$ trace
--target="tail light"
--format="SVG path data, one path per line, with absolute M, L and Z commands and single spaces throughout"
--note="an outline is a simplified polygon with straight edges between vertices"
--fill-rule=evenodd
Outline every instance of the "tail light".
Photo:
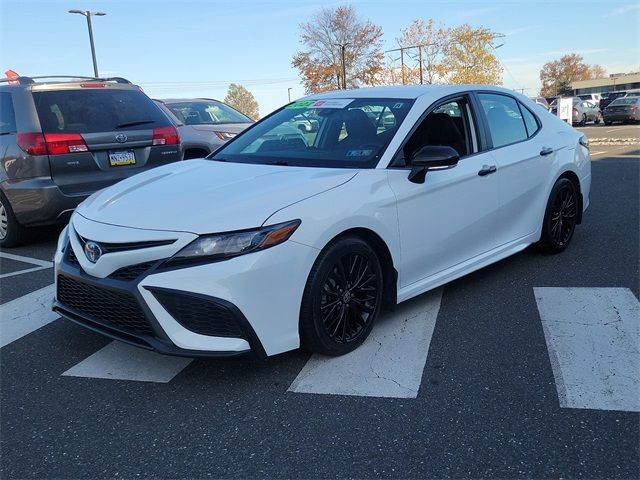
M 180 143 L 180 138 L 176 128 L 172 126 L 167 126 L 153 129 L 153 136 L 152 145 L 175 145 Z
M 631 107 L 631 113 L 635 113 L 634 114 L 637 112 L 637 108 L 639 108 L 635 105 Z
M 73 153 L 88 152 L 88 147 L 80 134 L 74 133 L 17 133 L 17 139 L 18 145 L 22 150 L 31 155 L 55 155 Z
M 42 133 L 17 133 L 17 141 L 18 145 L 22 150 L 28 154 L 33 155 L 47 155 L 47 149 L 44 136 Z
M 73 153 L 87 152 L 88 148 L 84 140 L 80 134 L 74 133 L 44 133 L 47 149 L 50 155 Z

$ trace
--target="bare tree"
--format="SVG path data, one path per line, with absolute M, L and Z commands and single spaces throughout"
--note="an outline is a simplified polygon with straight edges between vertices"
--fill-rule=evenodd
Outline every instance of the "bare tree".
M 323 8 L 313 17 L 312 21 L 300 24 L 303 49 L 294 56 L 292 65 L 299 70 L 307 93 L 313 93 L 341 88 L 343 67 L 342 59 L 344 54 L 344 69 L 346 73 L 346 84 L 348 88 L 374 85 L 379 82 L 379 77 L 382 71 L 383 55 L 381 48 L 382 42 L 382 28 L 369 21 L 362 21 L 352 6 L 342 6 L 335 9 Z

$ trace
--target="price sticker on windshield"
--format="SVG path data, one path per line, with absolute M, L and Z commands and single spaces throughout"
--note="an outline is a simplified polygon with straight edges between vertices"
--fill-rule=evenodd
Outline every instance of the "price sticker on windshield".
M 321 100 L 306 100 L 295 102 L 291 104 L 286 107 L 288 109 L 307 109 L 305 108 L 341 109 L 346 107 L 355 100 L 353 99 L 325 99 Z

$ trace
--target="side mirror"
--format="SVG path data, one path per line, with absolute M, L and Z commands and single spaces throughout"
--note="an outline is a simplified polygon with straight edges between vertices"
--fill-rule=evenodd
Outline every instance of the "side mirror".
M 424 183 L 426 174 L 429 170 L 442 170 L 452 168 L 456 166 L 459 160 L 459 155 L 456 150 L 449 146 L 441 146 L 430 145 L 422 147 L 411 156 L 410 160 L 412 168 L 408 178 L 412 183 Z

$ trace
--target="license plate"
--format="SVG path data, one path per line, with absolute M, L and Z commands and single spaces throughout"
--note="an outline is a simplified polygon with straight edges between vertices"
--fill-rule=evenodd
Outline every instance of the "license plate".
M 135 164 L 136 162 L 134 151 L 119 151 L 115 152 L 109 152 L 109 161 L 111 166 L 118 166 Z

